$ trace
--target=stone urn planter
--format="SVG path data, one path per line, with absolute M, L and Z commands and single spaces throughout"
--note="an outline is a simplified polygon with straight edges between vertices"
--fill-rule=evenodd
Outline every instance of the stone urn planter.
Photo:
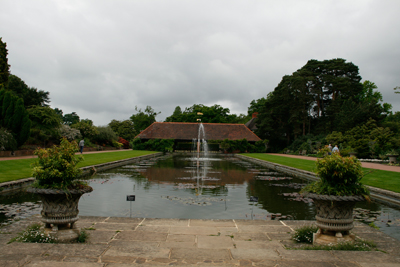
M 354 227 L 353 210 L 356 203 L 366 199 L 362 196 L 334 196 L 309 193 L 304 196 L 311 198 L 314 202 L 316 213 L 316 225 L 319 229 L 313 238 L 313 242 L 317 244 L 326 244 L 337 243 L 343 241 L 354 241 L 355 236 L 349 232 Z
M 352 157 L 356 157 L 357 156 L 357 152 L 349 152 L 349 156 Z
M 316 224 L 319 229 L 317 233 L 313 235 L 313 243 L 322 244 L 334 244 L 344 241 L 354 241 L 355 236 L 349 233 L 353 226 L 353 208 L 357 201 L 369 200 L 369 189 L 360 183 L 363 173 L 360 161 L 353 157 L 343 157 L 336 153 L 332 154 L 316 161 L 316 173 L 320 179 L 305 186 L 301 191 L 304 196 L 313 199 L 315 205 L 316 215 Z
M 33 170 L 32 174 L 36 179 L 32 186 L 27 191 L 33 193 L 38 194 L 42 200 L 42 220 L 45 224 L 45 233 L 50 235 L 62 243 L 74 241 L 78 238 L 80 231 L 75 227 L 75 223 L 78 219 L 78 203 L 81 196 L 85 193 L 93 191 L 93 188 L 89 186 L 86 182 L 78 179 L 83 171 L 76 165 L 84 159 L 81 155 L 77 156 L 75 155 L 79 150 L 78 145 L 75 141 L 69 142 L 66 138 L 62 138 L 59 146 L 55 146 L 45 149 L 37 149 L 34 154 L 38 156 L 36 161 L 32 164 Z
M 395 154 L 391 154 L 386 156 L 389 158 L 389 163 L 393 163 L 396 164 L 397 162 L 397 157 L 400 156 Z
M 45 233 L 55 237 L 60 243 L 70 242 L 78 238 L 80 231 L 75 227 L 75 223 L 79 218 L 78 216 L 79 212 L 78 205 L 80 197 L 84 194 L 93 191 L 93 188 L 89 186 L 85 186 L 84 188 L 71 190 L 67 193 L 62 190 L 52 189 L 43 189 L 31 187 L 27 189 L 27 192 L 38 194 L 42 202 L 41 221 L 45 223 Z

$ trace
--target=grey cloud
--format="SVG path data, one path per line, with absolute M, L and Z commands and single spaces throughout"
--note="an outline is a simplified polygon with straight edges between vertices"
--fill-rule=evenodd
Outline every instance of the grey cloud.
M 276 87 L 283 75 L 292 73 L 303 66 L 310 59 L 344 58 L 359 66 L 362 79 L 375 82 L 382 93 L 385 101 L 391 103 L 394 111 L 400 111 L 400 95 L 393 94 L 393 88 L 400 85 L 399 36 L 396 31 L 400 25 L 400 17 L 395 13 L 399 10 L 400 1 L 342 1 L 324 2 L 302 1 L 177 1 L 48 1 L 40 2 L 25 0 L 3 0 L 0 12 L 0 31 L 9 51 L 9 61 L 12 73 L 23 79 L 28 85 L 50 92 L 51 106 L 61 108 L 66 114 L 75 111 L 82 118 L 90 118 L 98 125 L 103 125 L 114 119 L 128 119 L 134 112 L 136 104 L 140 109 L 150 105 L 157 111 L 163 112 L 156 118 L 161 121 L 171 114 L 176 106 L 189 107 L 196 103 L 209 105 L 218 104 L 230 108 L 232 113 L 245 113 L 251 101 L 265 96 Z

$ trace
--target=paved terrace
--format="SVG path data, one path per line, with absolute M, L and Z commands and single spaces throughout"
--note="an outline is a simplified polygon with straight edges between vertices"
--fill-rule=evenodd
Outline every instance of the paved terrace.
M 353 230 L 357 237 L 375 241 L 380 251 L 363 252 L 349 251 L 311 251 L 287 249 L 284 246 L 297 247 L 290 239 L 291 234 L 296 227 L 314 222 L 310 221 L 219 220 L 157 219 L 102 217 L 83 217 L 77 222 L 77 226 L 83 228 L 92 228 L 96 230 L 87 230 L 90 234 L 88 243 L 80 244 L 47 244 L 17 243 L 5 244 L 18 232 L 25 228 L 34 221 L 39 221 L 39 215 L 17 222 L 2 229 L 0 236 L 0 266 L 22 266 L 65 267 L 69 266 L 78 267 L 106 267 L 139 265 L 150 266 L 300 266 L 313 267 L 317 266 L 364 267 L 391 267 L 400 266 L 400 242 L 373 228 L 358 222 Z

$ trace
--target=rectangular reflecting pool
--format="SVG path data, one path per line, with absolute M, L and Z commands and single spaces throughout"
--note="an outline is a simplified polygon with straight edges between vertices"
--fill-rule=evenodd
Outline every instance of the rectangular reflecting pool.
M 80 216 L 103 216 L 128 217 L 202 219 L 310 220 L 314 220 L 315 212 L 312 201 L 301 197 L 298 193 L 307 181 L 291 177 L 242 160 L 238 158 L 219 154 L 208 158 L 196 158 L 191 154 L 174 154 L 148 160 L 98 173 L 88 179 L 89 184 L 94 188 L 93 192 L 83 195 L 79 203 Z M 356 204 L 355 218 L 368 224 L 372 223 L 383 231 L 400 240 L 400 211 L 390 207 L 373 202 L 369 203 L 365 202 Z M 31 214 L 40 212 L 37 196 L 22 193 L 16 195 L 8 196 L 0 196 L 0 222 L 11 216 L 27 216 Z M 11 206 L 16 210 L 26 209 L 30 211 L 24 215 L 13 215 L 6 209 Z M 128 201 L 127 196 L 134 196 L 134 201 Z

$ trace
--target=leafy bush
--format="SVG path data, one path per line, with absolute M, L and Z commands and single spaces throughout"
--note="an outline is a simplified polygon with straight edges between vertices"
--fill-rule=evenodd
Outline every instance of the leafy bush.
M 4 128 L 0 128 L 0 151 L 3 150 L 11 150 L 13 151 L 17 149 L 17 143 L 15 139 L 11 133 Z
M 113 142 L 115 142 L 119 139 L 118 138 L 117 134 L 113 131 L 111 127 L 107 126 L 101 126 L 97 127 L 97 134 L 93 136 L 92 141 L 97 143 L 100 145 L 104 144 L 107 145 L 113 145 Z
M 313 243 L 313 234 L 317 232 L 318 231 L 318 227 L 314 225 L 306 225 L 295 229 L 295 231 L 292 235 L 292 239 L 297 242 L 300 243 L 309 243 L 309 244 Z
M 139 138 L 135 138 L 131 143 L 134 150 L 147 150 L 154 151 L 167 152 L 171 152 L 173 151 L 174 141 L 173 139 L 151 139 L 147 141 L 143 141 Z
M 38 149 L 33 153 L 38 156 L 37 161 L 32 164 L 33 170 L 32 176 L 36 178 L 35 187 L 46 188 L 69 189 L 79 187 L 83 183 L 75 180 L 80 176 L 81 171 L 77 166 L 78 163 L 83 160 L 83 156 L 75 156 L 75 153 L 79 151 L 76 141 L 69 142 L 66 138 L 62 138 L 60 146 L 53 146 L 52 148 L 44 149 Z
M 63 126 L 62 124 L 59 130 L 61 136 L 66 138 L 70 141 L 81 138 L 80 130 L 72 128 L 69 126 L 64 124 Z
M 321 179 L 302 188 L 302 192 L 307 192 L 325 195 L 347 196 L 352 195 L 363 195 L 365 196 L 370 195 L 368 189 L 360 183 L 363 174 L 360 161 L 353 157 L 343 157 L 336 153 L 317 160 L 316 164 L 317 168 L 317 174 Z
M 129 149 L 130 144 L 129 143 L 129 142 L 121 137 L 119 137 L 118 140 L 119 143 L 123 144 L 123 148 L 125 149 Z

